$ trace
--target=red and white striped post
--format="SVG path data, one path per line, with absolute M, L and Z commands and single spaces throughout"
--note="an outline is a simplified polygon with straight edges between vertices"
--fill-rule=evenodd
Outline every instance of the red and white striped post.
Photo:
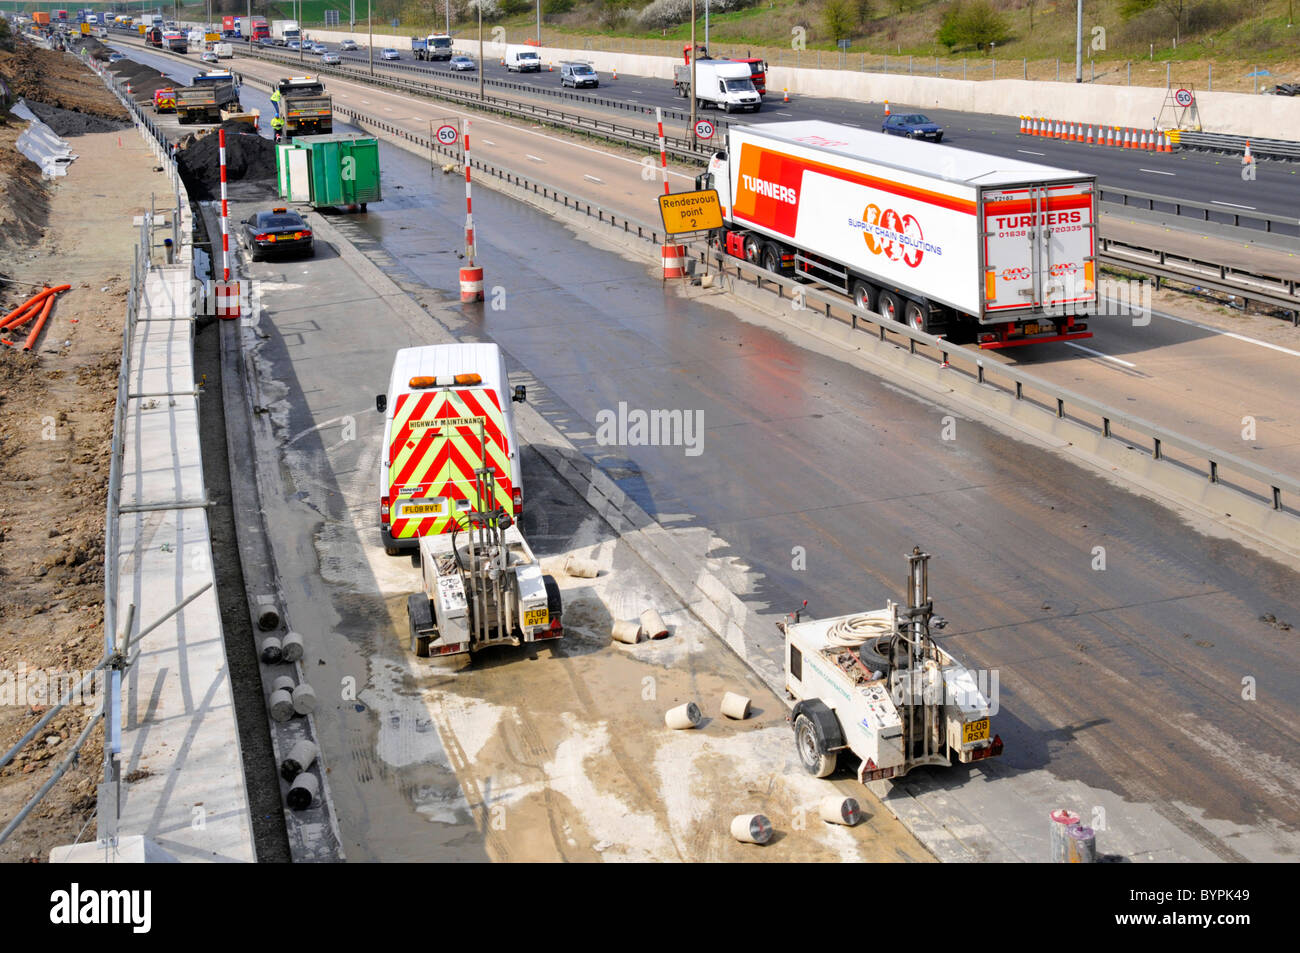
M 661 160 L 661 166 L 663 173 L 664 194 L 669 194 L 669 187 L 665 141 L 662 118 L 662 109 L 656 106 L 656 116 L 658 131 L 658 142 Z
M 460 298 L 462 302 L 482 301 L 484 297 L 483 290 L 483 267 L 474 265 L 475 247 L 472 210 L 470 146 L 470 119 L 464 120 L 463 147 L 465 177 L 466 213 L 466 255 L 468 266 L 459 270 Z
M 221 197 L 222 272 L 223 278 L 215 293 L 217 316 L 221 318 L 234 318 L 239 316 L 239 299 L 238 292 L 232 288 L 230 262 L 228 223 L 226 140 L 226 129 L 218 129 Z

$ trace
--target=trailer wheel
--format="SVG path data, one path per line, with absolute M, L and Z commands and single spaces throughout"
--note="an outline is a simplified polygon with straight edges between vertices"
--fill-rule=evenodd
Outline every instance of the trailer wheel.
M 918 302 L 908 300 L 905 305 L 904 312 L 905 322 L 912 330 L 920 332 L 929 332 L 929 325 L 925 308 Z
M 807 771 L 815 777 L 824 778 L 834 773 L 838 758 L 838 752 L 826 751 L 816 726 L 806 714 L 800 714 L 796 719 L 794 727 L 796 746 L 801 762 Z
M 761 241 L 753 237 L 746 237 L 744 246 L 745 258 L 750 264 L 758 265 L 762 247 Z
M 874 289 L 867 283 L 860 281 L 855 281 L 852 286 L 851 295 L 856 306 L 863 310 L 874 312 L 875 308 Z
M 427 630 L 432 624 L 432 606 L 427 596 L 422 592 L 412 594 L 408 596 L 407 608 L 411 651 L 418 657 L 423 658 L 429 657 L 430 636 L 420 634 L 421 630 Z
M 562 600 L 560 590 L 553 576 L 543 575 L 543 581 L 547 599 L 548 614 L 551 620 L 562 617 Z
M 781 261 L 779 252 L 777 248 L 770 244 L 763 246 L 761 265 L 765 270 L 776 273 L 780 272 L 781 268 Z
M 902 314 L 902 306 L 898 297 L 893 292 L 881 291 L 878 297 L 878 313 L 889 320 L 897 322 L 901 320 Z

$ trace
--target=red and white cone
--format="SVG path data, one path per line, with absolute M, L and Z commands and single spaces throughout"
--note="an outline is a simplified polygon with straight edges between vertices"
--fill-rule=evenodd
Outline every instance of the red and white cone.
M 460 298 L 461 302 L 470 302 L 483 301 L 484 271 L 480 265 L 475 267 L 464 267 L 459 270 Z
M 673 244 L 663 244 L 661 248 L 663 279 L 682 278 L 685 273 L 685 247 Z

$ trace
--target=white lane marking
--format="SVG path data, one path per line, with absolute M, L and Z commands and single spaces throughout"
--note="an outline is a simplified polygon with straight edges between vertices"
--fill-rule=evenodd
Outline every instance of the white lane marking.
M 1212 204 L 1236 208 L 1246 210 L 1257 210 L 1256 207 L 1236 204 L 1237 203 L 1221 202 L 1223 201 L 1212 200 Z
M 480 141 L 482 141 L 485 145 L 495 146 L 497 144 L 493 141 L 484 139 Z
M 1198 322 L 1161 312 L 1153 312 L 1156 316 L 1240 341 L 1249 344 L 1253 344 L 1291 356 L 1300 357 L 1300 351 L 1294 350 L 1250 337 L 1235 332 L 1225 331 Z
M 1166 171 L 1148 169 L 1144 168 L 1140 168 L 1139 171 L 1147 172 L 1153 174 L 1157 174 L 1169 176 L 1173 176 L 1177 174 Z
M 1017 151 L 1023 154 L 1038 156 L 1045 156 L 1045 153 L 1027 150 L 1019 149 Z
M 526 157 L 530 160 L 541 163 L 545 161 L 541 158 L 531 154 L 526 154 Z
M 371 103 L 367 100 L 364 100 L 363 98 L 362 103 L 368 105 Z
M 383 107 L 385 111 L 392 112 L 392 108 L 390 107 Z
M 1132 369 L 1137 366 L 1134 364 L 1083 346 L 1076 343 L 1067 341 L 1066 344 L 1070 346 L 1093 355 L 1102 359 L 1116 363 L 1128 368 Z
M 584 174 L 584 178 L 593 182 L 600 184 L 604 184 L 603 180 L 589 174 Z

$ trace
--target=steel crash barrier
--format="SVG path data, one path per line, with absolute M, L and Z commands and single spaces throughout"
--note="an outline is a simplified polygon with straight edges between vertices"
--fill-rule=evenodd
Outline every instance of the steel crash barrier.
M 1300 239 L 1300 219 L 1276 216 L 1252 210 L 1241 210 L 1211 203 L 1205 203 L 1099 184 L 1097 189 L 1099 202 L 1151 212 L 1161 212 L 1196 221 L 1222 224 L 1249 230 L 1256 230 Z

